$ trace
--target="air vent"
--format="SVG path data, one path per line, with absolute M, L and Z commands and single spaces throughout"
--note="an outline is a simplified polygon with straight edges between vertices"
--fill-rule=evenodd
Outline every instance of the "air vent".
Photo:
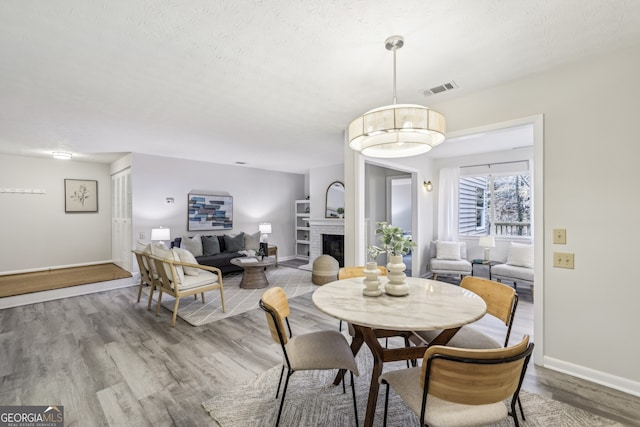
M 453 81 L 451 81 L 434 87 L 429 89 L 426 89 L 422 91 L 424 96 L 426 97 L 438 94 L 443 92 L 452 90 L 458 88 L 457 84 Z

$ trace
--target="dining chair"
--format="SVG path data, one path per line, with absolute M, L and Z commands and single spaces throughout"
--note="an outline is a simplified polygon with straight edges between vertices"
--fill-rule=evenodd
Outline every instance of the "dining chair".
M 276 393 L 276 400 L 278 397 L 286 365 L 287 373 L 275 426 L 279 425 L 290 377 L 295 371 L 310 370 L 346 369 L 350 371 L 351 383 L 356 425 L 358 427 L 358 417 L 353 374 L 359 375 L 356 361 L 348 342 L 340 332 L 333 330 L 326 330 L 293 336 L 289 320 L 290 308 L 286 294 L 280 286 L 269 289 L 263 293 L 259 305 L 265 312 L 271 336 L 275 342 L 281 345 L 284 360 Z M 343 378 L 343 393 L 346 392 Z
M 508 345 L 512 327 L 518 302 L 518 296 L 514 288 L 498 282 L 476 277 L 468 276 L 462 279 L 460 287 L 468 290 L 480 296 L 485 302 L 487 306 L 487 313 L 505 324 L 506 328 L 506 336 L 503 344 L 472 326 L 466 325 L 461 328 L 447 344 L 446 346 L 462 348 L 485 349 L 497 348 Z M 422 341 L 431 342 L 441 331 L 422 331 L 413 333 Z
M 140 273 L 140 283 L 136 302 L 140 302 L 142 291 L 145 284 L 150 287 L 149 298 L 147 310 L 150 310 L 153 296 L 157 283 L 157 275 L 153 268 L 153 264 L 149 257 L 149 253 L 139 250 L 132 250 L 136 258 Z
M 154 263 L 159 280 L 159 294 L 156 309 L 156 317 L 159 313 L 163 292 L 172 295 L 175 299 L 171 321 L 171 326 L 175 327 L 179 304 L 182 297 L 194 295 L 197 299 L 197 294 L 201 294 L 203 305 L 205 302 L 204 292 L 218 289 L 220 293 L 221 305 L 223 313 L 226 312 L 224 301 L 224 295 L 222 278 L 222 274 L 219 268 L 204 265 L 182 262 L 177 254 L 174 250 L 166 250 L 158 248 L 151 248 L 156 254 L 150 256 Z M 185 274 L 183 267 L 190 268 L 190 274 Z
M 485 350 L 456 348 L 445 346 L 433 346 L 427 349 L 420 367 L 390 371 L 382 374 L 379 379 L 380 383 L 386 385 L 384 417 L 384 427 L 387 423 L 389 391 L 390 386 L 404 402 L 419 418 L 422 424 L 434 427 L 476 426 L 493 424 L 512 416 L 515 426 L 519 426 L 516 404 L 520 407 L 521 417 L 526 420 L 518 396 L 534 346 L 529 340 L 529 336 L 525 335 L 520 343 L 510 347 Z M 510 398 L 509 408 L 504 401 Z
M 367 268 L 364 266 L 351 266 L 340 268 L 338 272 L 338 280 L 356 277 L 365 277 L 364 270 Z M 386 267 L 382 266 L 377 266 L 380 271 L 380 276 L 387 276 L 387 271 Z M 339 330 L 342 331 L 342 325 L 343 321 L 341 319 L 339 322 Z M 349 331 L 352 337 L 354 333 L 351 327 Z

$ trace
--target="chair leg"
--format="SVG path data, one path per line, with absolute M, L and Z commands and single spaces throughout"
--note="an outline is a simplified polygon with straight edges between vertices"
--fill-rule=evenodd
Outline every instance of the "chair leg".
M 356 427 L 360 426 L 359 425 L 358 415 L 356 398 L 355 389 L 354 378 L 353 373 L 354 372 L 350 371 L 351 384 L 352 390 L 352 394 L 354 406 L 355 419 L 356 423 Z
M 201 295 L 202 300 L 203 304 L 205 303 L 205 299 L 204 292 L 202 292 Z M 197 300 L 197 295 L 196 298 Z
M 141 279 L 140 283 L 137 298 L 137 303 L 140 302 L 142 290 L 144 283 Z
M 339 331 L 342 331 L 342 322 L 344 321 L 340 320 L 339 323 Z
M 280 405 L 276 423 L 276 427 L 279 426 L 279 420 L 280 420 L 283 407 L 289 380 L 289 379 L 293 372 L 289 371 L 288 372 L 286 378 Z
M 279 394 L 279 391 L 280 389 L 283 376 L 285 367 L 283 363 L 282 367 L 279 380 L 278 386 L 275 398 L 277 399 Z
M 521 416 L 523 421 L 527 421 L 526 420 L 523 409 L 520 398 L 520 396 L 518 396 L 518 405 L 520 409 Z
M 163 295 L 162 287 L 160 287 L 159 292 L 159 294 L 156 309 L 155 315 L 158 316 L 159 314 L 159 310 L 161 305 L 162 293 Z
M 383 420 L 383 427 L 387 427 L 388 404 L 389 396 L 389 384 L 385 382 L 386 386 L 385 397 L 385 402 Z
M 438 274 L 436 273 L 434 273 L 432 279 L 433 280 L 437 280 Z
M 179 303 L 179 297 L 176 297 L 174 305 L 174 307 L 171 322 L 171 327 L 174 327 L 176 322 L 177 315 Z
M 151 309 L 153 293 L 154 293 L 155 287 L 154 285 L 150 285 L 150 291 L 148 304 L 147 309 L 148 312 Z

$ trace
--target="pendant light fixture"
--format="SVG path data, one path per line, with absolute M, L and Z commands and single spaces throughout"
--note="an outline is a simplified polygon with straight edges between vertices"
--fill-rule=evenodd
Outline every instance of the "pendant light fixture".
M 446 125 L 444 116 L 440 113 L 423 106 L 414 104 L 397 104 L 396 83 L 396 51 L 403 46 L 404 40 L 402 36 L 396 35 L 388 38 L 385 42 L 386 49 L 393 52 L 393 104 L 377 108 L 369 111 L 352 121 L 348 129 L 348 139 L 350 148 L 370 157 L 386 158 L 407 157 L 425 153 L 445 140 L 445 129 Z

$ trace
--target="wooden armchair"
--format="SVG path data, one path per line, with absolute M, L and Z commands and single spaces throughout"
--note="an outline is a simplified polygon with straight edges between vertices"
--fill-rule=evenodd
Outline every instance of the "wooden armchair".
M 138 303 L 140 300 L 143 287 L 146 283 L 150 288 L 149 300 L 148 303 L 147 310 L 150 310 L 152 302 L 153 293 L 158 285 L 157 281 L 158 277 L 157 273 L 154 270 L 152 261 L 150 259 L 150 254 L 144 251 L 136 250 L 132 250 L 136 258 L 139 267 L 140 275 L 140 283 L 137 298 Z
M 208 266 L 183 262 L 179 261 L 179 257 L 173 250 L 153 249 L 155 254 L 150 256 L 154 263 L 158 275 L 159 289 L 159 293 L 156 311 L 156 315 L 158 315 L 163 293 L 167 293 L 173 296 L 175 300 L 171 322 L 171 326 L 174 327 L 176 320 L 180 299 L 183 297 L 200 294 L 204 304 L 204 292 L 217 289 L 220 291 L 221 303 L 223 312 L 226 312 L 224 301 L 224 296 L 221 270 L 215 267 Z M 190 267 L 191 274 L 185 274 L 182 267 Z M 192 274 L 195 270 L 199 273 L 196 275 Z

